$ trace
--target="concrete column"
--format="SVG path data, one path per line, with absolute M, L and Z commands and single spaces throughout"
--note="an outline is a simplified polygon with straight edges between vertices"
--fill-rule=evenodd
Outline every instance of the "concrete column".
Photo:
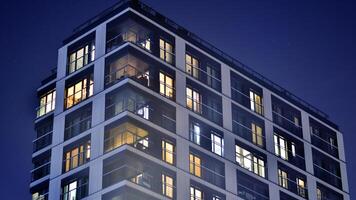
M 94 94 L 96 94 L 104 90 L 104 86 L 105 68 L 105 60 L 104 58 L 100 58 L 95 62 L 94 69 Z
M 57 115 L 64 111 L 64 107 L 65 89 L 65 82 L 62 78 L 62 80 L 56 82 L 56 95 L 55 104 L 56 102 L 55 108 L 54 115 Z
M 345 150 L 343 135 L 339 132 L 337 132 L 337 142 L 339 157 L 339 159 L 345 162 L 346 162 Z
M 106 39 L 106 24 L 100 24 L 100 25 L 96 27 L 95 38 L 95 57 L 96 59 L 101 57 L 101 56 L 105 55 Z
M 275 155 L 267 154 L 267 160 L 268 168 L 267 166 L 268 174 L 268 180 L 269 180 L 277 184 L 278 184 L 278 164 L 277 157 L 273 156 Z M 270 199 L 275 199 L 273 198 L 272 198 Z M 277 199 L 279 199 L 278 197 Z
M 48 199 L 53 200 L 60 200 L 61 194 L 61 180 L 57 178 L 58 179 L 54 179 L 50 180 L 49 187 L 49 194 Z
M 61 79 L 65 77 L 66 76 L 67 66 L 67 46 L 62 46 L 58 51 L 57 69 L 57 79 Z
M 268 121 L 269 120 L 264 120 L 265 122 L 265 133 L 266 147 L 267 151 L 274 153 L 275 152 L 274 135 L 273 125 L 272 122 Z
M 95 96 L 93 100 L 92 109 L 92 127 L 93 127 L 101 123 L 105 120 L 105 95 L 101 94 L 96 96 Z
M 176 72 L 176 83 L 180 83 L 178 84 L 176 84 L 176 102 L 181 105 L 184 106 L 186 106 L 186 79 L 182 72 L 178 72 L 180 71 Z M 181 109 L 180 107 L 177 108 Z
M 303 133 L 303 137 L 306 141 L 311 142 L 310 128 L 309 121 L 309 116 L 306 112 L 302 111 L 301 112 L 302 128 Z
M 187 141 L 179 137 L 178 136 L 177 143 L 177 148 L 176 155 L 180 155 L 178 156 L 177 157 L 177 168 L 182 170 L 178 170 L 176 175 L 177 177 L 177 199 L 188 199 L 190 194 L 189 190 L 190 186 L 189 175 L 188 176 L 189 170 L 189 145 Z M 184 129 L 187 130 L 189 129 Z
M 273 120 L 272 109 L 272 102 L 271 95 L 272 95 L 270 91 L 268 89 L 264 88 L 263 89 L 263 104 L 264 112 L 264 116 L 271 121 Z
M 312 148 L 310 144 L 306 142 L 304 142 L 304 151 L 306 167 L 306 171 L 312 174 L 314 173 L 313 161 L 312 154 Z
M 229 133 L 228 134 L 225 130 L 224 135 L 224 157 L 228 160 L 235 162 L 236 160 L 235 155 L 236 157 L 235 150 L 235 140 L 234 136 Z
M 269 184 L 269 199 L 274 200 L 279 200 L 280 198 L 278 186 L 273 184 Z
M 57 116 L 54 118 L 53 128 L 52 139 L 52 145 L 56 145 L 62 143 L 64 141 L 65 123 L 65 116 L 66 115 L 62 114 Z
M 228 162 L 226 162 L 225 165 L 225 176 L 226 190 L 233 193 L 233 194 L 237 194 L 237 178 L 235 164 Z
M 225 65 L 227 64 L 222 63 L 221 68 L 221 77 L 222 93 L 227 96 L 231 98 L 231 79 L 229 66 Z
M 341 177 L 342 181 L 342 187 L 345 192 L 349 192 L 348 179 L 346 167 L 346 165 L 347 164 L 343 163 L 340 162 Z
M 223 121 L 223 127 L 230 131 L 232 131 L 232 115 L 231 100 L 224 96 L 222 98 L 222 105 Z
M 53 147 L 51 150 L 51 158 L 50 175 L 50 179 L 53 179 L 62 174 L 62 167 L 63 161 L 62 157 L 63 153 L 63 146 L 61 145 L 60 145 Z
M 176 55 L 176 67 L 181 70 L 184 71 L 185 71 L 185 43 L 183 39 L 179 37 L 175 37 L 175 45 L 176 51 L 175 49 Z
M 96 159 L 91 163 L 89 171 L 89 194 L 91 194 L 100 191 L 102 187 L 102 180 L 103 164 L 102 159 Z
M 308 199 L 317 199 L 316 192 L 316 181 L 315 177 L 311 176 L 313 175 L 307 174 L 307 183 L 308 195 Z

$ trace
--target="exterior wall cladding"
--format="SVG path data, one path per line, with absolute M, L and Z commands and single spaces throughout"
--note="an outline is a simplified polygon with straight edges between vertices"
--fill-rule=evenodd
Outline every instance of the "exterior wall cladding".
M 36 136 L 34 142 L 32 179 L 30 190 L 33 200 L 48 199 L 54 200 L 99 199 L 205 199 L 288 200 L 299 199 L 322 200 L 350 200 L 349 194 L 343 138 L 337 126 L 328 120 L 326 115 L 296 97 L 163 16 L 141 2 L 133 1 L 122 1 L 76 29 L 59 50 L 57 72 L 43 82 L 38 91 L 39 105 L 35 122 Z

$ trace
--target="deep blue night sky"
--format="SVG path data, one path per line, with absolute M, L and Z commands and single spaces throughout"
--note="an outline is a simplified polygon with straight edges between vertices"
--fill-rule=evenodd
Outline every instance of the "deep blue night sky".
M 309 1 L 305 0 L 291 1 L 280 0 L 274 1 L 207 0 L 203 1 L 146 0 L 145 2 L 160 12 L 218 47 L 282 86 L 329 114 L 332 120 L 340 126 L 344 135 L 351 195 L 356 196 L 356 152 L 353 146 L 356 139 L 356 117 L 351 113 L 356 113 L 356 78 L 356 3 L 352 1 Z M 41 80 L 50 75 L 50 70 L 56 66 L 58 49 L 63 39 L 70 35 L 73 28 L 116 2 L 116 0 L 76 0 L 46 1 L 34 0 L 28 1 L 12 0 L 2 2 L 0 6 L 0 68 L 1 72 L 0 87 L 1 91 L 0 106 L 0 152 L 1 157 L 0 174 L 1 199 L 30 199 L 28 184 L 30 177 L 33 130 L 34 109 L 37 105 L 36 90 Z

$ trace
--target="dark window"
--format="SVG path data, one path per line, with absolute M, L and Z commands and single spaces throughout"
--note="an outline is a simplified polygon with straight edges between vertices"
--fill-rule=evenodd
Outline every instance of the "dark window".
M 88 104 L 66 115 L 65 120 L 65 126 L 64 139 L 67 140 L 73 137 L 78 135 L 83 132 L 91 128 L 92 112 L 92 105 L 93 104 L 89 103 Z
M 284 102 L 280 99 L 272 95 L 273 122 L 285 129 L 289 131 L 297 136 L 302 138 L 302 132 L 301 115 L 300 111 Z
M 338 158 L 338 152 L 337 137 L 336 132 L 327 127 L 322 124 L 311 118 L 309 118 L 310 127 L 311 139 L 312 144 L 317 147 L 335 157 Z
M 53 114 L 51 117 L 41 120 L 40 122 L 35 125 L 36 134 L 36 138 L 33 141 L 33 152 L 35 152 L 48 146 L 52 143 L 53 122 Z
M 50 171 L 50 165 L 51 155 L 51 151 L 49 150 L 37 156 L 32 159 L 33 167 L 33 168 L 31 171 L 31 181 L 35 181 L 49 175 Z
M 264 200 L 268 200 L 269 198 L 269 190 L 268 185 L 238 170 L 237 171 L 237 190 L 238 196 L 244 199 Z
M 314 175 L 324 181 L 340 189 L 342 189 L 341 175 L 340 166 L 339 162 L 328 156 L 320 152 L 313 148 L 312 151 L 313 157 L 314 171 Z

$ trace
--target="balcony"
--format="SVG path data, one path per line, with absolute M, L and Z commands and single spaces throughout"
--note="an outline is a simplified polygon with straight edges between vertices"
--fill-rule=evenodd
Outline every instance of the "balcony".
M 123 44 L 127 42 L 129 42 L 149 52 L 151 52 L 151 42 L 153 37 L 152 36 L 147 30 L 127 30 L 116 35 L 108 39 L 106 43 L 106 51 L 109 52 L 119 47 Z
M 337 174 L 332 173 L 329 171 L 316 164 L 314 164 L 314 175 L 324 181 L 340 189 L 342 189 L 342 181 L 341 177 L 336 175 Z
M 31 171 L 31 182 L 33 182 L 42 178 L 48 175 L 49 175 L 50 171 L 50 166 L 51 162 L 50 161 L 48 162 L 43 164 L 37 167 L 32 170 Z
M 186 103 L 187 108 L 198 114 L 211 121 L 217 124 L 222 125 L 222 112 L 221 112 L 214 108 L 210 106 L 203 103 L 202 102 L 202 101 L 196 98 L 191 97 L 196 95 L 193 94 L 192 96 L 188 95 L 186 97 Z
M 175 108 L 155 98 L 146 96 L 142 93 L 136 93 L 131 89 L 123 88 L 125 89 L 118 88 L 120 92 L 113 95 L 109 95 L 107 98 L 107 102 L 105 112 L 105 118 L 109 119 L 125 111 L 130 112 L 140 117 L 164 128 L 172 132 L 176 132 L 175 112 Z
M 249 96 L 238 89 L 231 87 L 231 91 L 232 99 L 240 104 L 254 112 L 259 115 L 263 116 L 264 114 L 264 107 L 262 103 L 262 97 L 258 96 L 258 98 L 257 99 L 255 93 L 250 92 L 250 96 Z
M 273 111 L 273 122 L 285 129 L 289 131 L 295 135 L 299 137 L 303 137 L 302 134 L 302 127 L 298 124 L 297 124 L 291 120 L 282 115 L 277 112 Z
M 232 119 L 233 128 L 233 132 L 239 136 L 247 140 L 260 147 L 261 148 L 265 148 L 265 136 L 264 136 L 262 128 L 261 127 L 261 131 L 253 130 L 253 129 L 248 127 L 237 121 L 233 120 Z
M 52 144 L 52 134 L 53 132 L 51 131 L 49 132 L 48 132 L 43 135 L 42 135 L 34 140 L 33 140 L 32 144 L 33 142 L 33 152 L 35 152 L 44 148 Z
M 82 119 L 80 121 L 76 121 L 72 123 L 72 124 L 65 127 L 65 131 L 64 132 L 65 136 L 65 140 L 69 139 L 70 138 L 74 137 L 87 130 L 91 128 L 91 126 L 92 116 L 89 116 Z
M 238 183 L 237 185 L 238 187 L 238 193 L 237 195 L 243 199 L 250 200 L 269 200 L 269 197 L 262 194 L 249 188 L 244 186 L 244 185 Z
M 281 187 L 282 187 L 294 193 L 303 198 L 308 199 L 308 194 L 307 185 L 301 186 L 303 185 L 301 185 L 294 181 L 296 180 L 291 180 L 291 179 L 280 176 L 278 176 L 279 180 L 284 183 L 283 187 L 280 182 Z
M 155 175 L 148 173 L 150 172 L 140 170 L 133 166 L 126 164 L 125 164 L 103 174 L 103 186 L 104 188 L 119 182 L 126 180 L 143 187 L 150 190 L 154 192 L 162 195 L 163 190 L 162 188 L 165 188 L 165 191 L 168 191 L 168 195 L 165 195 L 174 199 L 174 198 L 176 189 L 174 185 L 164 182 L 163 182 L 161 177 L 153 176 Z

